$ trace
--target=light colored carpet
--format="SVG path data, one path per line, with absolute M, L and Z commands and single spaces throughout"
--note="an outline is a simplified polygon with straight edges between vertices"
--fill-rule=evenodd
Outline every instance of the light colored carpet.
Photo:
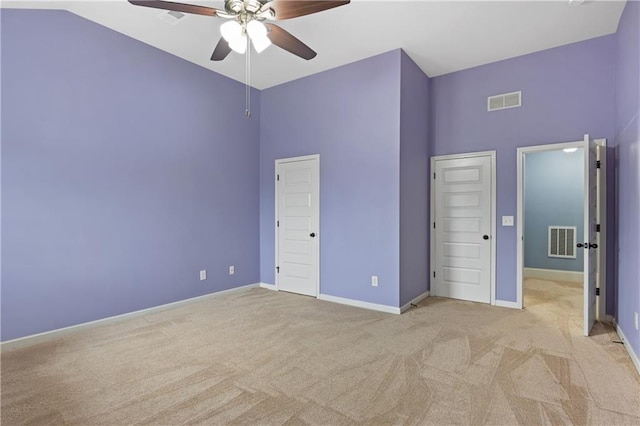
M 364 310 L 285 293 L 256 288 L 224 295 L 159 313 L 85 331 L 53 341 L 3 354 L 1 368 L 2 425 L 41 424 L 111 425 L 120 424 L 317 424 L 321 425 L 366 424 L 604 424 L 640 424 L 640 380 L 622 345 L 611 342 L 619 339 L 609 326 L 597 324 L 592 337 L 585 338 L 572 310 L 571 292 L 557 298 L 537 297 L 544 286 L 561 284 L 529 281 L 525 298 L 528 308 L 522 311 L 432 297 L 401 316 Z

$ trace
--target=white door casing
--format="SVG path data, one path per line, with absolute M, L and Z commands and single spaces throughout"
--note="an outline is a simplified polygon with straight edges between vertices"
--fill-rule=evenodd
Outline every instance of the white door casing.
M 276 288 L 279 290 L 317 297 L 319 292 L 319 155 L 276 160 Z
M 432 162 L 434 174 L 433 196 L 432 200 L 435 205 L 433 216 L 435 238 L 433 238 L 434 264 L 432 275 L 432 292 L 437 296 L 489 303 L 493 303 L 495 298 L 493 291 L 493 262 L 495 226 L 494 213 L 494 190 L 493 172 L 495 153 L 480 153 L 457 156 L 435 157 Z
M 577 244 L 579 249 L 581 247 L 584 253 L 584 335 L 588 336 L 595 320 L 596 314 L 596 295 L 598 260 L 597 252 L 598 248 L 596 230 L 598 210 L 597 199 L 598 186 L 597 167 L 597 143 L 587 133 L 584 137 L 584 206 L 584 234 L 582 243 Z

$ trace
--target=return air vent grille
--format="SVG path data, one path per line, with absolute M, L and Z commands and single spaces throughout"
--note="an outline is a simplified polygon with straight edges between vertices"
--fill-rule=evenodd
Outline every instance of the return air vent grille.
M 522 91 L 517 91 L 519 92 L 514 92 L 492 96 L 488 97 L 487 104 L 488 111 L 493 111 L 505 109 L 509 108 L 520 107 L 522 104 Z
M 569 258 L 576 259 L 576 227 L 558 226 L 549 226 L 548 231 L 548 257 L 561 258 Z

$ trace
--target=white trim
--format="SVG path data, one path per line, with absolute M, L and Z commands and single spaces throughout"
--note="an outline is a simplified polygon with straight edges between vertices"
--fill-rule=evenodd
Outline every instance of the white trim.
M 259 285 L 260 288 L 264 288 L 269 290 L 276 291 L 278 290 L 275 284 L 271 284 L 260 282 Z
M 191 298 L 157 306 L 88 322 L 78 324 L 71 326 L 22 337 L 0 343 L 0 351 L 3 352 L 26 347 L 56 339 L 83 330 L 120 322 L 140 316 L 143 316 L 170 309 L 180 306 L 201 301 L 210 298 L 220 296 L 224 294 L 236 292 L 258 287 L 259 283 L 256 283 Z
M 321 300 L 345 305 L 377 311 L 394 314 L 401 314 L 400 308 L 395 307 L 386 305 L 378 304 L 351 299 L 334 296 L 323 294 L 319 294 L 318 299 Z
M 436 280 L 434 277 L 436 261 L 435 232 L 433 232 L 433 225 L 435 221 L 435 179 L 432 177 L 435 172 L 435 161 L 456 159 L 471 158 L 489 156 L 491 161 L 491 196 L 492 200 L 491 207 L 491 236 L 490 247 L 491 253 L 490 272 L 491 288 L 490 301 L 491 305 L 496 305 L 496 266 L 497 216 L 497 197 L 496 150 L 488 151 L 432 156 L 430 160 L 430 221 L 429 225 L 430 233 L 430 291 L 435 291 L 435 286 Z
M 497 293 L 496 282 L 496 277 L 497 251 L 496 247 L 497 237 L 497 222 L 496 224 L 497 216 L 497 168 L 496 151 L 491 151 L 491 163 L 492 171 L 491 195 L 492 199 L 491 210 L 491 282 L 491 304 L 495 306 Z
M 404 305 L 400 308 L 400 313 L 404 313 L 406 311 L 411 308 L 412 304 L 416 305 L 423 300 L 428 297 L 429 297 L 430 292 L 426 291 L 413 299 L 409 302 Z
M 518 302 L 499 300 L 495 300 L 495 306 L 516 309 L 522 309 L 521 305 Z
M 317 161 L 318 172 L 316 186 L 315 190 L 317 191 L 318 201 L 318 213 L 317 217 L 318 223 L 317 237 L 316 270 L 316 298 L 319 298 L 320 294 L 320 217 L 320 154 L 312 154 L 303 156 L 275 159 L 275 166 L 274 180 L 275 184 L 275 221 L 277 221 L 279 216 L 278 209 L 279 202 L 278 198 L 279 194 L 277 177 L 278 173 L 278 168 L 280 164 L 303 161 L 313 160 Z M 275 269 L 279 264 L 278 253 L 278 238 L 278 228 L 274 222 L 275 236 L 275 263 L 274 268 L 275 280 L 275 290 L 279 291 L 278 273 Z
M 640 373 L 640 359 L 631 346 L 625 336 L 622 330 L 619 326 L 614 317 L 613 319 L 613 325 L 622 342 L 630 357 L 639 375 Z
M 583 281 L 584 273 L 581 271 L 574 271 L 558 270 L 535 268 L 531 268 L 525 267 L 523 270 L 523 278 L 531 278 L 560 281 L 578 282 L 582 283 Z
M 433 156 L 431 158 L 432 164 L 434 161 L 443 160 L 457 159 L 468 158 L 472 158 L 482 156 L 496 156 L 496 150 L 491 150 L 489 151 L 472 152 L 456 154 L 452 154 Z

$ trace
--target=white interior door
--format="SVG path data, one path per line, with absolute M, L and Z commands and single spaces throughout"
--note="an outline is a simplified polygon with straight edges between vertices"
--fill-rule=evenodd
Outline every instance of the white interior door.
M 597 197 L 598 215 L 597 222 L 599 225 L 597 234 L 597 241 L 598 247 L 596 251 L 597 255 L 597 286 L 600 292 L 596 299 L 596 320 L 602 321 L 606 321 L 606 278 L 607 274 L 606 261 L 606 253 L 607 247 L 606 243 L 607 227 L 607 216 L 606 208 L 607 204 L 606 183 L 607 168 L 606 167 L 607 160 L 606 153 L 606 140 L 595 140 L 598 144 L 597 151 L 597 159 L 600 164 L 597 171 Z
M 492 197 L 492 163 L 490 155 L 483 156 L 435 160 L 435 269 L 434 285 L 436 296 L 447 297 L 487 303 L 491 303 L 491 253 Z
M 318 297 L 319 239 L 319 158 L 315 156 L 311 158 L 280 160 L 276 161 L 276 171 L 277 175 L 276 186 L 277 207 L 276 216 L 277 235 L 276 284 L 279 290 Z
M 586 134 L 584 137 L 584 171 L 585 175 L 584 180 L 585 185 L 584 192 L 584 231 L 583 242 L 578 244 L 578 248 L 582 248 L 584 253 L 584 335 L 588 336 L 595 320 L 596 314 L 596 287 L 598 262 L 597 251 L 598 247 L 596 231 L 598 207 L 597 202 L 597 186 L 598 182 L 597 175 L 597 143 Z

